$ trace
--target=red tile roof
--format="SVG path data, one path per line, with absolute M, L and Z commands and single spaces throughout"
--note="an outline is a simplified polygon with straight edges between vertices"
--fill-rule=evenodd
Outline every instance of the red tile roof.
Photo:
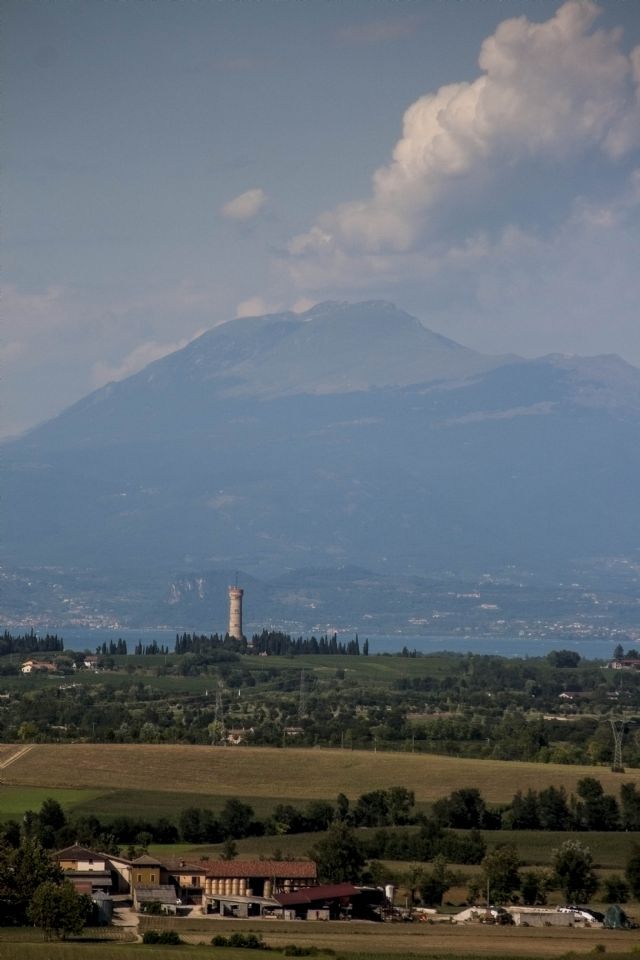
M 289 893 L 276 893 L 273 898 L 283 906 L 303 905 L 351 897 L 360 893 L 360 889 L 348 883 L 328 884 L 305 888 Z
M 239 860 L 221 861 L 203 861 L 200 865 L 206 869 L 206 876 L 214 878 L 246 878 L 253 877 L 257 878 L 300 879 L 316 879 L 317 869 L 314 861 L 277 861 L 271 860 L 243 861 Z
M 77 844 L 75 844 L 55 852 L 51 855 L 57 860 L 107 860 L 109 856 Z
M 210 861 L 190 861 L 183 858 L 163 858 L 161 862 L 162 866 L 170 873 L 175 874 L 205 874 Z

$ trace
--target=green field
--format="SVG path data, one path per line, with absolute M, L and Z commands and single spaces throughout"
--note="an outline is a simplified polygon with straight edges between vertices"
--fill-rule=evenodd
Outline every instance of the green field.
M 418 808 L 426 809 L 433 800 L 461 787 L 476 786 L 490 803 L 507 803 L 517 790 L 538 789 L 550 784 L 574 791 L 579 779 L 588 775 L 598 777 L 607 791 L 617 792 L 622 781 L 640 783 L 640 770 L 620 776 L 605 768 L 462 759 L 420 754 L 320 749 L 90 744 L 36 744 L 32 746 L 0 745 L 3 781 L 0 787 L 0 819 L 19 819 L 26 809 L 37 810 L 45 798 L 53 797 L 73 814 L 94 814 L 104 821 L 120 815 L 153 819 L 166 817 L 175 821 L 186 807 L 199 806 L 218 812 L 228 798 L 234 796 L 250 804 L 259 818 L 266 818 L 278 802 L 300 805 L 311 799 L 333 800 L 341 791 L 353 799 L 370 790 L 402 784 L 415 792 Z M 487 845 L 515 841 L 522 861 L 528 865 L 549 865 L 555 848 L 570 834 L 539 831 L 484 831 Z M 622 870 L 633 844 L 640 843 L 640 834 L 622 833 L 571 834 L 589 845 L 601 870 Z M 277 849 L 285 856 L 307 856 L 319 834 L 252 837 L 237 842 L 240 855 L 247 857 L 272 857 Z M 192 852 L 195 856 L 220 855 L 220 845 L 194 846 L 183 844 L 172 848 L 173 853 Z M 153 853 L 170 852 L 165 848 L 153 846 Z
M 46 798 L 52 798 L 58 801 L 66 811 L 83 812 L 94 809 L 96 800 L 103 792 L 98 790 L 39 787 L 19 787 L 0 784 L 0 820 L 21 819 L 26 810 L 37 810 Z

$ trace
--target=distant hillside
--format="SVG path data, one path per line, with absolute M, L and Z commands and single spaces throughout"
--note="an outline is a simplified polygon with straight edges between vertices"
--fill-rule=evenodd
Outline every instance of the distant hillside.
M 460 575 L 512 564 L 528 569 L 565 570 L 578 558 L 634 554 L 640 545 L 640 505 L 636 492 L 640 466 L 640 372 L 616 357 L 522 359 L 486 357 L 430 332 L 421 322 L 384 302 L 357 304 L 322 304 L 303 315 L 283 314 L 232 320 L 126 380 L 103 388 L 23 437 L 3 444 L 3 544 L 5 568 L 53 566 L 65 590 L 101 591 L 101 576 L 114 580 L 140 609 L 160 600 L 157 583 L 174 584 L 200 570 L 242 570 L 261 579 L 295 568 L 356 564 L 383 574 L 422 575 L 444 570 Z

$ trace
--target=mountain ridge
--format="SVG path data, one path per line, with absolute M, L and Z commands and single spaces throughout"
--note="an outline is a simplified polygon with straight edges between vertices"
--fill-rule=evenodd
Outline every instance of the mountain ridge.
M 236 568 L 258 578 L 301 567 L 353 565 L 392 575 L 427 575 L 440 570 L 478 571 L 513 564 L 523 569 L 568 569 L 581 557 L 634 556 L 640 544 L 640 506 L 635 491 L 640 465 L 640 371 L 615 356 L 585 358 L 554 355 L 543 358 L 486 357 L 431 332 L 418 319 L 381 302 L 350 305 L 328 302 L 302 314 L 280 314 L 230 321 L 123 381 L 106 386 L 21 438 L 3 443 L 4 489 L 3 547 L 5 567 L 45 566 L 78 573 L 85 589 L 88 575 L 122 573 L 131 597 L 145 591 L 146 578 L 175 579 L 199 569 Z

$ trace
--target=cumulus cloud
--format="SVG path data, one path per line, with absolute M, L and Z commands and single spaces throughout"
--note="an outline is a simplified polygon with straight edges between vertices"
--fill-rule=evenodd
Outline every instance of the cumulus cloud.
M 139 371 L 149 364 L 185 347 L 189 342 L 202 334 L 205 329 L 200 329 L 194 336 L 171 343 L 162 343 L 152 340 L 138 345 L 132 350 L 117 364 L 111 364 L 100 361 L 94 364 L 92 368 L 92 381 L 95 388 L 100 387 L 110 382 L 121 380 Z
M 253 188 L 239 195 L 226 203 L 221 209 L 221 213 L 224 218 L 237 221 L 244 221 L 252 219 L 257 216 L 263 207 L 266 201 L 266 193 L 260 188 Z
M 339 283 L 341 277 L 396 270 L 396 259 L 436 242 L 443 221 L 454 209 L 460 213 L 456 243 L 463 244 L 471 237 L 464 225 L 464 205 L 499 192 L 502 176 L 527 163 L 555 166 L 574 162 L 588 151 L 615 162 L 640 144 L 640 48 L 627 55 L 622 50 L 620 31 L 595 29 L 599 8 L 589 0 L 568 0 L 547 22 L 533 23 L 524 16 L 503 21 L 482 46 L 479 58 L 480 76 L 472 82 L 452 83 L 417 99 L 404 114 L 403 135 L 394 148 L 391 162 L 373 174 L 371 196 L 361 201 L 348 202 L 320 216 L 308 232 L 293 238 L 287 246 L 293 278 L 309 288 L 326 278 Z

